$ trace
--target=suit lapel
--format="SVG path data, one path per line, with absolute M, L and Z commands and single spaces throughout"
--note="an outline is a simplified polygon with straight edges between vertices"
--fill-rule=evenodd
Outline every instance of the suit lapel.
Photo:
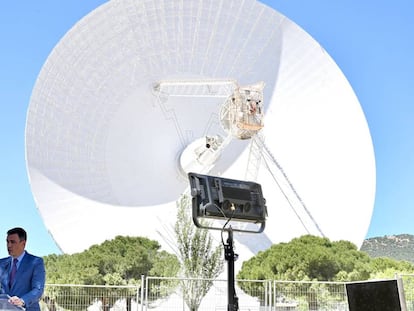
M 21 277 L 19 276 L 22 275 L 24 272 L 25 269 L 26 271 L 28 256 L 27 252 L 24 257 L 22 259 L 16 273 L 15 280 L 13 286 L 14 287 Z
M 27 268 L 27 264 L 26 266 L 29 257 L 27 252 L 26 252 L 21 261 L 18 267 L 14 280 L 13 286 L 8 288 L 13 289 L 19 281 L 21 279 L 20 275 L 22 275 L 26 269 Z M 11 261 L 9 261 L 8 264 L 9 270 L 7 270 L 8 272 L 10 271 Z M 7 283 L 9 279 L 9 276 L 8 278 L 9 273 L 7 273 Z

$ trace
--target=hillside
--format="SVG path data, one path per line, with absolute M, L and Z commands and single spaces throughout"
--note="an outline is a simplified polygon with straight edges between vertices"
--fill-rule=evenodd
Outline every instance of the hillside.
M 366 239 L 361 247 L 361 251 L 367 252 L 371 257 L 387 257 L 392 258 L 398 260 L 405 260 L 414 263 L 414 235 L 404 234 L 399 235 L 393 235 Z

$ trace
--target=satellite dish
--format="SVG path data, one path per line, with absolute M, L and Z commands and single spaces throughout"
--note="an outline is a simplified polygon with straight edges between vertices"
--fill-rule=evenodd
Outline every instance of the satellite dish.
M 27 169 L 34 198 L 46 226 L 60 248 L 65 253 L 78 252 L 117 235 L 138 235 L 158 239 L 165 247 L 171 239 L 171 225 L 175 222 L 177 198 L 188 188 L 186 173 L 191 169 L 234 179 L 252 179 L 261 184 L 269 214 L 265 232 L 254 235 L 235 235 L 240 253 L 253 254 L 276 243 L 304 234 L 322 234 L 334 240 L 345 239 L 361 245 L 368 228 L 373 208 L 375 191 L 375 166 L 373 149 L 368 127 L 357 98 L 343 74 L 323 48 L 304 31 L 286 17 L 257 1 L 226 0 L 171 2 L 149 0 L 137 1 L 113 0 L 102 5 L 74 25 L 51 52 L 36 81 L 28 110 L 26 130 L 26 147 Z M 262 101 L 262 119 L 243 123 L 232 106 L 234 102 L 246 97 L 247 91 L 255 91 Z

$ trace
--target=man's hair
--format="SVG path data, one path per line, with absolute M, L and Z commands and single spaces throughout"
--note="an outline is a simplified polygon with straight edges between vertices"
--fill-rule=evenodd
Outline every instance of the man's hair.
M 7 235 L 17 234 L 21 242 L 22 240 L 26 241 L 27 239 L 27 235 L 26 231 L 22 228 L 18 227 L 14 228 L 13 228 L 7 231 Z

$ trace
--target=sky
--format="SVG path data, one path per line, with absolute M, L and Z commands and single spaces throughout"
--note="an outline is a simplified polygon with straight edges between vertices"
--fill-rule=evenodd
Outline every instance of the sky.
M 397 234 L 414 234 L 414 38 L 414 22 L 412 15 L 414 4 L 413 0 L 334 0 L 267 0 L 262 2 L 283 14 L 309 33 L 330 55 L 345 75 L 359 100 L 369 127 L 375 152 L 376 170 L 376 191 L 375 206 L 366 238 Z M 32 196 L 26 168 L 25 155 L 25 131 L 26 115 L 35 81 L 43 65 L 53 48 L 71 27 L 83 17 L 106 1 L 100 0 L 42 0 L 32 1 L 15 0 L 2 2 L 0 13 L 0 144 L 0 206 L 1 210 L 0 233 L 6 237 L 7 230 L 16 226 L 24 227 L 28 233 L 27 251 L 42 256 L 61 252 L 46 228 Z M 5 243 L 0 249 L 0 257 L 8 256 Z

